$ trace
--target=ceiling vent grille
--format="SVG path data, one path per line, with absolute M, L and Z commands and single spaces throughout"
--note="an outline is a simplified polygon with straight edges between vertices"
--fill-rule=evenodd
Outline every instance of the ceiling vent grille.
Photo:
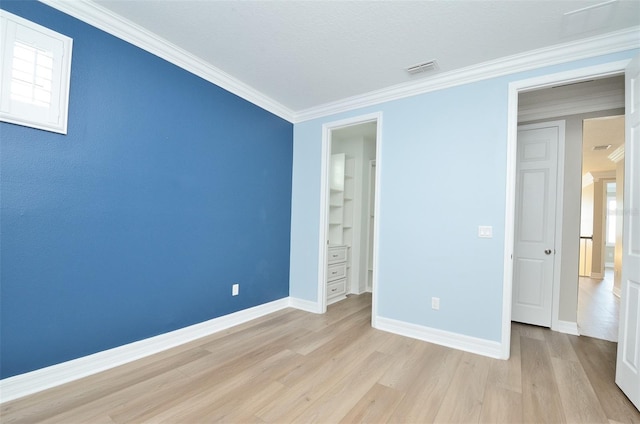
M 598 151 L 607 150 L 613 145 L 609 144 L 607 145 L 598 145 L 593 147 L 592 150 L 594 151 Z
M 405 69 L 410 75 L 414 75 L 430 71 L 437 70 L 438 68 L 437 62 L 434 60 L 426 62 L 420 63 L 409 67 Z

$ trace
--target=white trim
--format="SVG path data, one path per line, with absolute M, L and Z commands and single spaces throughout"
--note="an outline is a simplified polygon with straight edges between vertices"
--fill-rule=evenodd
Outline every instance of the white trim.
M 503 284 L 503 308 L 501 351 L 504 358 L 508 358 L 510 350 L 511 313 L 513 275 L 512 274 L 512 260 L 514 233 L 516 157 L 518 116 L 517 117 L 518 101 L 518 93 L 548 87 L 560 83 L 576 82 L 596 77 L 602 77 L 623 74 L 629 59 L 594 66 L 576 69 L 554 74 L 550 74 L 528 79 L 511 82 L 508 87 L 507 140 L 506 187 L 507 185 L 505 217 L 505 242 Z M 555 317 L 557 325 L 560 317 Z
M 312 313 L 318 314 L 322 313 L 319 303 L 307 300 L 297 298 L 289 297 L 289 306 L 300 310 Z
M 374 209 L 373 213 L 374 219 L 373 238 L 373 248 L 371 270 L 372 268 L 372 319 L 371 324 L 373 328 L 377 328 L 378 324 L 378 280 L 379 246 L 381 199 L 381 180 L 382 165 L 383 119 L 383 115 L 381 111 L 377 115 L 376 150 L 376 156 L 374 200 Z
M 464 351 L 493 358 L 502 359 L 501 345 L 499 342 L 482 339 L 441 330 L 405 322 L 383 317 L 377 317 L 378 329 L 392 333 Z
M 505 199 L 504 265 L 503 270 L 503 296 L 501 342 L 501 359 L 509 359 L 510 355 L 511 322 L 512 306 L 513 251 L 515 232 L 515 210 L 517 147 L 518 100 L 518 91 L 512 90 L 510 84 L 508 93 L 507 130 L 506 188 Z
M 614 286 L 612 291 L 615 296 L 619 298 L 621 298 L 621 287 L 616 287 Z
M 372 122 L 376 122 L 376 160 L 378 164 L 376 168 L 376 177 L 378 181 L 380 173 L 380 155 L 382 116 L 382 112 L 377 112 L 322 124 L 321 170 L 320 205 L 319 251 L 318 258 L 318 283 L 317 296 L 320 313 L 325 313 L 327 305 L 326 296 L 326 249 L 328 237 L 328 210 L 329 188 L 328 182 L 331 153 L 331 137 L 332 131 L 340 128 Z M 372 311 L 372 326 L 374 326 L 377 309 L 377 302 L 375 294 L 377 268 L 377 237 L 374 237 L 374 249 Z M 376 184 L 374 215 L 378 217 L 379 209 L 379 183 Z M 374 235 L 377 234 L 379 218 L 375 220 L 374 227 Z
M 478 81 L 578 60 L 633 49 L 640 47 L 639 26 L 594 37 L 548 47 L 510 56 L 460 69 L 439 74 L 423 81 L 403 83 L 382 89 L 332 102 L 296 112 L 294 123 L 297 123 L 390 101 Z
M 604 278 L 604 274 L 599 272 L 592 272 L 589 278 L 601 280 Z
M 580 335 L 577 322 L 566 321 L 562 320 L 557 320 L 554 328 L 552 325 L 552 330 L 555 331 L 567 334 L 578 336 Z
M 252 320 L 286 308 L 290 305 L 289 297 L 277 300 L 173 331 L 65 362 L 23 374 L 0 380 L 0 386 L 1 402 L 6 402 L 91 375 L 149 356 Z
M 554 251 L 554 270 L 552 292 L 552 310 L 551 329 L 559 327 L 559 319 L 561 275 L 563 223 L 565 174 L 565 156 L 566 120 L 554 121 L 546 123 L 550 125 L 558 126 L 558 141 L 557 172 L 556 183 L 557 187 L 556 196 L 556 209 Z
M 122 17 L 91 1 L 85 0 L 66 1 L 62 0 L 38 0 L 41 2 L 145 50 L 182 68 L 288 121 L 293 122 L 294 112 L 278 102 L 221 70 L 142 27 Z
M 602 180 L 615 180 L 616 178 L 616 171 L 614 170 L 609 170 L 607 171 L 591 171 L 590 173 L 592 177 L 594 182 L 598 182 Z

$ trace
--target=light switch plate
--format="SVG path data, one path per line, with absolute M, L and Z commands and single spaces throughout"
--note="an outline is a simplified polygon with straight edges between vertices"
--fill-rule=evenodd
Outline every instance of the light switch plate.
M 478 229 L 478 237 L 483 238 L 492 238 L 492 226 L 479 226 Z

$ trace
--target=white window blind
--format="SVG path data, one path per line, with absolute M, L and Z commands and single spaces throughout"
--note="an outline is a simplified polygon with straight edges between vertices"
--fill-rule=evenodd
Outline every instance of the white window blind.
M 1 40 L 0 45 L 2 62 L 0 84 L 0 120 L 13 123 L 65 134 L 67 130 L 67 115 L 69 91 L 72 39 L 4 11 L 0 11 L 0 30 Z

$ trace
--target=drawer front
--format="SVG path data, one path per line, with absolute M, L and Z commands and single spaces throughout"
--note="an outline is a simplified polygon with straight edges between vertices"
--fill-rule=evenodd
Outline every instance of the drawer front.
M 346 277 L 346 262 L 333 265 L 329 265 L 327 269 L 327 281 L 332 281 Z
M 328 264 L 337 263 L 346 261 L 347 257 L 347 248 L 345 245 L 340 247 L 330 247 L 328 250 L 328 261 L 327 259 Z
M 331 299 L 335 297 L 345 295 L 346 293 L 346 280 L 344 277 L 343 279 L 332 282 L 327 285 L 327 299 Z

